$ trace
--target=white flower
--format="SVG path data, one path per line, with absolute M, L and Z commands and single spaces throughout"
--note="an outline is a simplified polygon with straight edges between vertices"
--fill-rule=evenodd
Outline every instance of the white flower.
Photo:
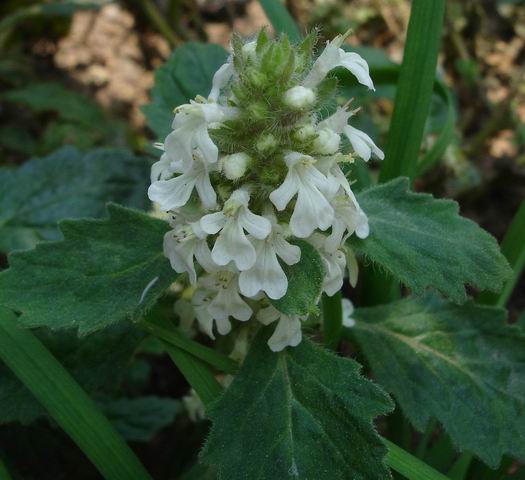
M 372 153 L 382 161 L 384 158 L 384 154 L 381 149 L 378 148 L 368 134 L 349 125 L 347 125 L 344 130 L 345 135 L 347 136 L 354 150 L 364 161 L 368 161 L 371 157 Z
M 331 203 L 334 208 L 334 220 L 332 226 L 332 230 L 325 243 L 326 250 L 330 252 L 334 252 L 355 232 L 358 237 L 362 239 L 366 238 L 369 234 L 369 226 L 368 219 L 366 215 L 359 205 L 353 193 L 349 191 L 336 195 Z
M 175 172 L 174 168 L 172 167 L 173 161 L 168 154 L 164 152 L 161 156 L 159 161 L 154 163 L 151 168 L 150 179 L 151 183 L 152 183 L 158 180 L 164 180 L 170 178 Z
M 202 153 L 204 160 L 208 163 L 216 163 L 218 159 L 218 148 L 211 139 L 208 130 L 209 125 L 233 118 L 236 114 L 236 108 L 222 106 L 216 103 L 207 103 L 190 101 L 190 103 L 180 106 L 175 109 L 176 114 L 172 126 L 173 130 L 166 138 L 164 144 L 165 151 L 173 158 L 182 155 L 185 162 L 190 162 L 194 149 L 198 149 Z
M 270 199 L 279 211 L 284 210 L 293 197 L 297 194 L 296 204 L 290 222 L 290 227 L 293 234 L 300 238 L 306 238 L 317 228 L 325 231 L 332 223 L 334 214 L 333 209 L 321 191 L 328 189 L 328 182 L 326 178 L 314 165 L 315 161 L 313 157 L 296 152 L 290 152 L 285 155 L 285 161 L 288 167 L 288 172 L 283 184 L 270 194 Z
M 347 264 L 347 268 L 349 276 L 349 282 L 351 286 L 355 288 L 358 279 L 359 271 L 359 267 L 357 259 L 353 251 L 350 247 L 346 246 L 345 245 Z
M 326 128 L 319 131 L 313 145 L 316 153 L 323 155 L 331 155 L 336 153 L 339 149 L 340 139 L 340 135 L 336 133 L 330 129 Z
M 367 63 L 361 56 L 354 52 L 346 52 L 340 47 L 347 35 L 338 35 L 332 42 L 327 42 L 326 47 L 314 63 L 311 70 L 303 82 L 304 87 L 314 88 L 324 79 L 328 72 L 337 67 L 343 67 L 350 71 L 357 79 L 362 84 L 366 86 L 370 89 L 375 90 L 372 80 L 369 73 L 369 68 Z
M 319 157 L 316 164 L 317 168 L 325 175 L 327 182 L 326 186 L 322 190 L 322 191 L 326 198 L 330 201 L 334 198 L 341 188 L 346 192 L 351 193 L 350 185 L 344 173 L 339 166 L 338 161 L 347 159 L 347 156 L 340 154 L 335 155 Z
M 273 352 L 278 352 L 289 346 L 295 347 L 301 342 L 302 338 L 301 323 L 306 317 L 296 316 L 297 315 L 289 316 L 282 314 L 271 305 L 261 309 L 257 314 L 255 318 L 265 325 L 268 325 L 278 320 L 278 324 L 274 332 L 268 341 L 268 345 Z
M 349 118 L 355 114 L 356 110 L 347 110 L 346 108 L 338 107 L 335 113 L 318 124 L 318 128 L 331 130 L 336 133 L 344 133 L 349 140 L 356 154 L 364 160 L 367 161 L 371 158 L 372 153 L 377 156 L 380 160 L 384 159 L 384 153 L 375 144 L 369 135 L 347 124 Z
M 243 56 L 246 60 L 250 60 L 253 62 L 255 62 L 257 58 L 256 47 L 257 47 L 257 43 L 256 41 L 252 41 L 244 44 L 242 48 L 242 52 Z
M 221 160 L 222 170 L 226 178 L 230 180 L 237 180 L 241 178 L 245 173 L 251 161 L 251 157 L 247 154 L 243 152 L 239 152 L 231 155 L 224 156 Z
M 257 239 L 264 239 L 270 234 L 271 224 L 269 220 L 253 213 L 248 209 L 249 197 L 248 191 L 242 189 L 235 190 L 226 202 L 222 211 L 206 215 L 201 220 L 202 229 L 209 234 L 220 233 L 212 249 L 212 258 L 219 265 L 224 266 L 233 261 L 240 271 L 247 270 L 255 264 L 256 258 L 255 248 L 245 235 L 245 230 Z
M 295 264 L 300 261 L 301 252 L 300 248 L 287 242 L 283 234 L 283 228 L 278 224 L 274 215 L 266 215 L 265 217 L 271 221 L 272 227 L 272 233 L 265 239 L 260 240 L 254 239 L 253 242 L 256 253 L 256 262 L 251 268 L 241 273 L 239 279 L 239 285 L 242 294 L 248 297 L 254 297 L 258 292 L 262 291 L 266 293 L 270 299 L 278 299 L 284 296 L 288 288 L 288 280 L 277 258 L 280 257 L 286 264 L 291 265 Z
M 182 162 L 173 162 L 170 167 L 174 173 L 180 173 L 180 175 L 168 180 L 158 180 L 151 184 L 148 190 L 148 195 L 151 200 L 160 204 L 161 209 L 167 211 L 172 210 L 185 205 L 188 201 L 194 189 L 196 189 L 204 207 L 210 209 L 216 206 L 217 195 L 211 184 L 209 175 L 210 167 L 196 151 L 192 155 L 192 162 L 188 165 Z
M 246 321 L 250 319 L 252 311 L 248 304 L 243 300 L 239 294 L 238 277 L 236 273 L 226 270 L 220 270 L 202 278 L 201 284 L 210 290 L 216 292 L 213 298 L 209 303 L 208 308 L 208 312 L 215 320 L 222 321 L 227 320 L 230 315 L 240 321 Z
M 325 249 L 326 237 L 323 235 L 315 232 L 307 241 L 316 248 L 322 259 L 325 269 L 325 273 L 323 285 L 323 290 L 328 296 L 332 296 L 342 288 L 346 264 L 346 256 L 344 251 L 340 248 L 332 252 Z
M 343 318 L 342 321 L 343 326 L 349 328 L 354 327 L 356 322 L 352 317 L 355 310 L 353 303 L 347 298 L 343 298 L 342 301 Z
M 209 307 L 217 292 L 204 288 L 199 288 L 194 292 L 192 299 L 192 304 L 200 329 L 210 337 L 210 338 L 215 339 L 213 331 L 214 324 L 216 324 L 217 331 L 222 335 L 228 334 L 231 330 L 231 324 L 228 316 L 224 317 L 216 318 L 209 312 Z
M 220 94 L 221 89 L 226 86 L 233 75 L 234 71 L 233 65 L 231 59 L 230 59 L 218 69 L 214 75 L 212 83 L 212 88 L 209 94 L 208 99 L 210 101 L 217 102 Z
M 316 98 L 314 91 L 309 88 L 306 88 L 302 86 L 295 86 L 285 92 L 284 97 L 284 103 L 288 106 L 294 109 L 301 110 L 306 109 L 314 105 Z
M 199 222 L 194 223 L 179 225 L 173 230 L 166 233 L 164 237 L 164 255 L 169 258 L 172 268 L 179 273 L 188 272 L 191 284 L 196 284 L 197 278 L 194 263 L 194 258 L 207 271 L 212 271 L 217 267 L 212 260 L 211 255 L 206 239 L 206 234 L 201 228 Z

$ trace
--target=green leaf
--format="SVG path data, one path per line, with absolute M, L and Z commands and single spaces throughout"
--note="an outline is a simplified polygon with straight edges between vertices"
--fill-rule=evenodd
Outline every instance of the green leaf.
M 142 108 L 146 117 L 148 125 L 158 138 L 162 140 L 170 133 L 174 108 L 189 101 L 197 95 L 207 96 L 211 90 L 213 75 L 226 60 L 227 54 L 222 46 L 189 42 L 177 48 L 168 60 L 155 72 L 155 83 L 151 92 L 152 102 Z
M 434 199 L 431 195 L 409 192 L 407 179 L 401 178 L 366 190 L 358 194 L 358 201 L 369 218 L 370 234 L 364 241 L 353 237 L 350 241 L 351 246 L 418 294 L 430 287 L 439 291 L 454 301 L 461 302 L 466 300 L 465 284 L 484 290 L 498 291 L 511 273 L 495 239 L 473 222 L 460 216 L 457 202 Z
M 172 424 L 180 407 L 180 402 L 170 398 L 163 398 L 155 396 L 145 396 L 136 398 L 106 398 L 97 402 L 99 407 L 120 434 L 129 441 L 142 442 L 149 442 L 164 428 Z
M 9 257 L 10 268 L 0 273 L 0 303 L 22 313 L 20 323 L 27 327 L 47 326 L 51 329 L 78 328 L 79 334 L 83 335 L 103 329 L 126 318 L 138 320 L 148 311 L 176 277 L 162 251 L 163 236 L 168 229 L 168 223 L 111 203 L 108 207 L 109 218 L 101 220 L 69 220 L 60 222 L 59 226 L 65 240 L 41 243 L 33 250 L 12 253 Z
M 469 304 L 458 306 L 436 297 L 428 295 L 421 298 L 410 298 L 387 305 L 357 310 L 354 314 L 356 326 L 351 330 L 366 356 L 376 377 L 396 398 L 405 414 L 418 430 L 423 431 L 432 417 L 437 418 L 443 425 L 455 444 L 462 450 L 469 450 L 493 467 L 497 466 L 503 454 L 508 454 L 525 460 L 525 333 L 518 328 L 506 325 L 504 310 L 497 308 Z
M 304 315 L 318 312 L 317 305 L 321 292 L 324 275 L 324 269 L 321 258 L 315 248 L 305 241 L 296 239 L 290 242 L 301 249 L 301 259 L 297 264 L 290 266 L 283 263 L 282 267 L 288 279 L 288 290 L 283 298 L 276 300 L 270 300 L 274 307 L 286 315 Z
M 65 147 L 44 158 L 36 158 L 13 170 L 5 168 L 0 169 L 0 183 L 2 187 L 0 194 L 0 251 L 8 252 L 15 249 L 32 248 L 40 239 L 52 240 L 60 238 L 56 223 L 63 218 L 94 217 L 101 216 L 105 213 L 105 205 L 109 200 L 140 208 L 146 208 L 149 204 L 146 194 L 149 177 L 149 166 L 145 159 L 135 156 L 123 149 L 97 149 L 85 154 L 72 147 Z
M 415 177 L 417 163 L 426 120 L 429 114 L 434 83 L 438 53 L 440 44 L 445 0 L 433 0 L 425 2 L 412 2 L 411 12 L 400 75 L 396 93 L 394 110 L 390 126 L 384 160 L 380 174 L 380 181 L 383 182 L 402 175 L 406 175 L 411 179 Z
M 69 374 L 30 331 L 19 328 L 17 319 L 13 313 L 5 309 L 0 309 L 0 357 L 19 378 L 46 409 L 53 418 L 82 450 L 107 480 L 147 480 L 151 478 L 133 453 L 82 389 Z
M 9 90 L 0 95 L 0 99 L 22 105 L 30 109 L 36 113 L 49 112 L 56 112 L 62 119 L 80 123 L 90 129 L 101 129 L 105 127 L 110 126 L 101 107 L 89 98 L 73 91 L 69 90 L 59 83 L 48 82 L 46 83 L 32 83 L 24 87 L 17 89 Z
M 303 38 L 296 23 L 281 0 L 260 0 L 260 3 L 264 10 L 273 27 L 277 33 L 289 35 L 288 36 L 292 42 L 298 42 Z
M 256 337 L 240 372 L 228 389 L 208 410 L 214 424 L 202 454 L 203 462 L 219 467 L 218 478 L 232 480 L 251 478 L 266 479 L 283 479 L 291 477 L 299 479 L 374 479 L 391 478 L 383 462 L 387 449 L 372 425 L 373 418 L 391 411 L 391 400 L 379 388 L 359 374 L 360 366 L 352 360 L 339 357 L 316 346 L 306 338 L 299 346 L 276 354 L 270 351 L 266 343 L 272 329 L 267 327 Z
M 89 393 L 115 391 L 138 345 L 144 339 L 144 334 L 126 322 L 122 322 L 103 331 L 82 339 L 78 338 L 75 331 L 52 332 L 46 329 L 36 330 L 34 334 L 71 374 L 83 389 Z M 29 424 L 40 417 L 46 415 L 46 411 L 24 385 L 4 366 L 0 364 L 0 423 L 18 422 Z

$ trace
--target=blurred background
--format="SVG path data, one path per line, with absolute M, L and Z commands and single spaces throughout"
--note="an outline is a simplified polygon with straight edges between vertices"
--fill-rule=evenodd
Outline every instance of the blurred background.
M 251 0 L 130 0 L 115 2 L 101 0 L 40 2 L 27 0 L 1 0 L 0 5 L 0 168 L 15 168 L 35 157 L 43 157 L 68 144 L 85 151 L 102 146 L 126 147 L 138 155 L 151 156 L 151 143 L 158 139 L 148 127 L 141 107 L 149 102 L 156 69 L 163 64 L 175 48 L 187 42 L 208 42 L 228 46 L 233 30 L 249 38 L 269 23 L 259 2 Z M 462 212 L 500 239 L 525 196 L 525 0 L 448 0 L 438 75 L 445 88 L 435 96 L 422 150 L 430 150 L 446 127 L 452 129 L 443 155 L 417 179 L 415 189 L 458 200 Z M 355 104 L 364 108 L 359 124 L 384 148 L 395 92 L 395 81 L 384 73 L 401 61 L 410 10 L 409 0 L 286 0 L 286 5 L 304 32 L 319 26 L 322 41 L 352 29 L 348 42 L 368 60 L 379 76 L 378 91 L 373 95 L 359 95 Z M 98 478 L 93 468 L 58 430 L 50 431 L 38 422 L 29 428 L 11 424 L 0 429 L 0 447 L 13 456 L 22 456 L 21 478 Z M 149 469 L 161 478 L 174 478 L 188 466 L 207 427 L 190 428 L 188 419 L 161 431 L 150 441 L 136 446 Z M 136 362 L 126 382 L 130 392 L 137 381 L 142 392 L 181 397 L 188 387 L 172 365 L 157 358 L 147 364 Z M 525 310 L 525 283 L 522 279 L 509 304 L 512 322 Z M 6 252 L 0 248 L 0 268 L 7 266 Z M 70 445 L 66 449 L 45 448 L 56 444 Z M 173 436 L 185 442 L 171 443 Z M 199 473 L 189 478 L 206 478 Z M 153 356 L 156 346 L 149 346 Z

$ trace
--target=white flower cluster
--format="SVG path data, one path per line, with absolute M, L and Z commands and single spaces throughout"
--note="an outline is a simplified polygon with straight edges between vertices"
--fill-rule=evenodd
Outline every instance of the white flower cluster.
M 282 265 L 294 265 L 300 261 L 301 249 L 293 243 L 292 237 L 304 239 L 317 249 L 325 266 L 324 292 L 331 296 L 341 288 L 348 258 L 350 266 L 350 282 L 355 283 L 357 263 L 345 246 L 345 241 L 352 233 L 363 239 L 369 234 L 367 217 L 358 204 L 340 164 L 352 160 L 352 156 L 340 154 L 341 134 L 347 137 L 356 155 L 368 162 L 372 154 L 382 160 L 383 154 L 369 136 L 347 124 L 355 111 L 339 107 L 332 116 L 320 121 L 313 109 L 317 101 L 317 88 L 333 68 L 341 66 L 352 72 L 361 84 L 374 89 L 367 64 L 357 53 L 349 53 L 340 48 L 345 36 L 340 36 L 328 44 L 306 74 L 294 80 L 295 85 L 287 89 L 279 100 L 294 118 L 293 136 L 298 144 L 310 144 L 309 151 L 279 149 L 280 145 L 275 135 L 269 133 L 254 139 L 252 147 L 233 152 L 223 151 L 212 138 L 222 127 L 243 114 L 243 106 L 232 87 L 239 79 L 238 68 L 232 58 L 216 72 L 208 99 L 201 98 L 176 108 L 171 132 L 164 141 L 161 159 L 152 168 L 149 198 L 170 214 L 172 230 L 165 235 L 164 251 L 175 271 L 187 273 L 194 290 L 191 301 L 192 311 L 201 329 L 213 339 L 215 330 L 223 336 L 232 329 L 231 318 L 244 322 L 253 318 L 265 325 L 279 322 L 268 343 L 273 352 L 301 342 L 301 317 L 283 315 L 268 301 L 282 298 L 287 292 L 289 282 Z M 261 158 L 280 162 L 282 175 L 277 184 L 258 184 L 251 172 L 264 166 L 255 162 L 253 151 L 261 152 Z M 262 60 L 255 42 L 249 42 L 242 47 L 243 63 L 256 68 Z

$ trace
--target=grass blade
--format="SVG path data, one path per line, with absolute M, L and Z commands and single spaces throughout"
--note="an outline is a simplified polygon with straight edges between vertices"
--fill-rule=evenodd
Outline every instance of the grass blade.
M 506 283 L 502 291 L 498 293 L 484 292 L 479 298 L 479 302 L 481 303 L 499 306 L 504 306 L 508 301 L 525 267 L 525 199 L 521 205 L 512 221 L 502 242 L 501 247 L 502 252 L 507 259 L 513 271 L 513 275 Z
M 185 351 L 212 366 L 223 372 L 233 374 L 237 372 L 238 366 L 236 362 L 230 358 L 216 351 L 190 339 L 173 325 L 168 322 L 162 322 L 158 320 L 154 321 L 150 320 L 141 324 L 142 328 L 162 340 Z
M 137 458 L 121 437 L 116 432 L 112 426 L 78 384 L 37 338 L 30 331 L 18 328 L 16 316 L 10 311 L 0 307 L 0 357 L 47 410 L 54 419 L 75 442 L 97 468 L 106 480 L 147 480 L 151 478 Z
M 164 342 L 167 351 L 172 360 L 195 391 L 206 407 L 222 393 L 222 387 L 216 379 L 209 366 L 183 349 L 175 346 L 168 342 Z
M 282 34 L 287 34 L 289 38 L 292 42 L 299 42 L 302 38 L 301 33 L 296 23 L 281 0 L 260 0 L 261 5 L 276 32 Z
M 412 6 L 403 60 L 395 100 L 395 104 L 389 132 L 385 155 L 380 174 L 380 181 L 384 182 L 398 176 L 407 176 L 413 179 L 415 175 L 419 152 L 424 130 L 425 122 L 429 113 L 432 93 L 435 80 L 436 67 L 444 13 L 444 0 L 412 1 Z
M 388 466 L 405 477 L 409 480 L 447 480 L 447 477 L 393 443 L 385 439 L 389 451 L 386 457 L 386 462 Z

